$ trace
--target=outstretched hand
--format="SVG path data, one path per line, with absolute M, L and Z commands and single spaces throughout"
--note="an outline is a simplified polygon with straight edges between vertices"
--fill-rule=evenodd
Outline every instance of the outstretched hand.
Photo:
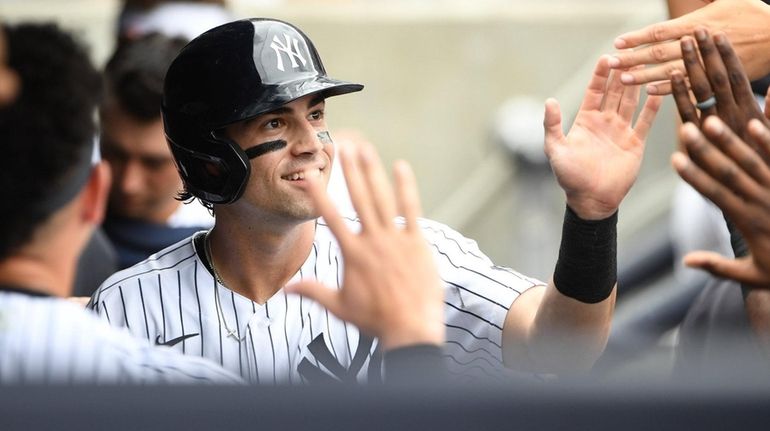
M 673 72 L 671 78 L 672 92 L 683 123 L 689 122 L 699 126 L 707 115 L 718 115 L 723 122 L 743 140 L 750 143 L 747 127 L 749 120 L 755 118 L 770 126 L 770 123 L 759 108 L 744 70 L 739 59 L 726 35 L 720 32 L 711 37 L 705 28 L 697 28 L 694 33 L 695 39 L 689 36 L 683 37 L 680 43 L 687 74 L 692 92 L 691 96 L 684 78 L 680 72 Z M 693 104 L 693 98 L 698 104 Z
M 718 206 L 742 234 L 751 254 L 741 258 L 731 259 L 712 252 L 698 251 L 687 254 L 684 261 L 686 265 L 706 270 L 717 276 L 732 279 L 755 287 L 770 288 L 770 168 L 756 151 L 733 132 L 717 116 L 710 116 L 703 121 L 702 132 L 694 125 L 689 123 L 680 128 L 680 138 L 688 154 L 677 152 L 672 157 L 672 164 L 682 178 Z M 759 120 L 754 119 L 749 122 L 746 133 L 759 145 L 761 153 L 770 154 L 770 130 Z
M 610 74 L 609 57 L 604 55 L 598 61 L 583 101 L 572 127 L 567 135 L 563 134 L 561 112 L 557 101 L 553 99 L 546 100 L 544 126 L 545 130 L 545 150 L 559 184 L 566 192 L 568 205 L 582 218 L 588 220 L 603 219 L 614 213 L 636 179 L 642 160 L 646 137 L 661 103 L 660 97 L 649 96 L 639 115 L 636 124 L 632 125 L 634 113 L 639 102 L 639 86 L 626 87 L 621 84 L 617 73 Z
M 647 87 L 647 93 L 663 95 L 671 92 L 669 77 L 673 71 L 685 72 L 679 41 L 681 37 L 692 34 L 697 27 L 705 27 L 713 31 L 724 31 L 735 47 L 738 57 L 743 64 L 750 80 L 757 79 L 770 72 L 770 58 L 764 54 L 770 47 L 770 37 L 766 36 L 767 23 L 770 18 L 770 7 L 761 0 L 743 0 L 727 1 L 719 0 L 707 5 L 683 16 L 620 35 L 615 41 L 615 48 L 625 50 L 614 54 L 612 67 L 622 69 L 648 64 L 650 67 L 624 72 L 623 83 L 628 84 L 652 84 Z
M 413 344 L 441 344 L 445 337 L 443 313 L 443 291 L 437 269 L 417 221 L 421 211 L 416 182 L 408 163 L 401 161 L 394 164 L 395 194 L 374 148 L 368 144 L 347 145 L 340 150 L 341 161 L 352 202 L 360 218 L 361 232 L 353 233 L 340 216 L 320 182 L 312 182 L 310 193 L 319 213 L 324 219 L 340 245 L 344 260 L 344 277 L 341 289 L 333 289 L 315 281 L 305 281 L 286 287 L 287 291 L 304 295 L 316 301 L 340 318 L 356 325 L 364 332 L 379 338 L 382 346 L 387 350 Z M 395 220 L 397 214 L 404 215 L 403 224 Z

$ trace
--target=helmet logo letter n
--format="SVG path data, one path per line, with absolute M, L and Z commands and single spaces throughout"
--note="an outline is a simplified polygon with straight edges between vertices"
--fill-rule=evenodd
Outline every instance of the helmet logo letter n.
M 281 52 L 286 53 L 291 61 L 292 68 L 297 68 L 299 65 L 296 60 L 298 59 L 304 67 L 306 65 L 306 61 L 301 54 L 298 45 L 299 41 L 294 38 L 290 38 L 290 36 L 284 33 L 285 42 L 282 42 L 275 34 L 270 47 L 275 51 L 277 59 L 277 68 L 282 71 L 285 71 L 281 54 Z

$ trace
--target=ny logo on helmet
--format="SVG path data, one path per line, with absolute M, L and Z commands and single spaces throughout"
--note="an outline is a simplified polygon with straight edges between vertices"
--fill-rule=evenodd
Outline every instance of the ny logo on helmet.
M 302 66 L 305 66 L 307 62 L 302 55 L 299 48 L 299 41 L 284 33 L 285 42 L 282 42 L 275 34 L 270 47 L 275 51 L 277 59 L 277 68 L 282 71 L 285 71 L 281 52 L 286 53 L 291 61 L 292 68 L 296 68 L 299 67 L 297 60 L 301 61 Z

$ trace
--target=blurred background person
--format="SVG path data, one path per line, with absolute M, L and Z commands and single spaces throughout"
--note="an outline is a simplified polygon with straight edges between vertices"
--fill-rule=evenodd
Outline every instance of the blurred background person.
M 6 45 L 8 70 L 2 61 L 0 78 L 15 77 L 0 85 L 12 88 L 0 107 L 0 145 L 5 156 L 0 161 L 0 184 L 6 195 L 0 204 L 0 323 L 0 384 L 142 383 L 242 383 L 239 379 L 206 360 L 182 357 L 168 350 L 153 349 L 148 343 L 134 339 L 124 332 L 114 330 L 77 305 L 63 299 L 72 292 L 77 259 L 103 215 L 110 179 L 110 168 L 99 160 L 94 138 L 96 131 L 94 112 L 101 93 L 100 75 L 91 64 L 84 47 L 54 25 L 23 24 L 0 28 L 0 60 L 5 60 Z
M 216 26 L 230 21 L 234 18 L 227 8 L 225 0 L 123 0 L 117 22 L 117 40 L 119 45 L 149 33 L 159 33 L 172 37 L 178 37 L 190 40 L 207 30 Z
M 168 66 L 188 40 L 154 33 L 142 36 L 119 47 L 105 67 L 105 97 L 100 110 L 102 155 L 112 168 L 114 178 L 110 192 L 107 215 L 103 224 L 103 230 L 117 251 L 119 269 L 133 265 L 150 255 L 196 232 L 213 226 L 213 215 L 197 201 L 184 203 L 177 199 L 182 183 L 165 139 L 160 111 L 164 77 Z

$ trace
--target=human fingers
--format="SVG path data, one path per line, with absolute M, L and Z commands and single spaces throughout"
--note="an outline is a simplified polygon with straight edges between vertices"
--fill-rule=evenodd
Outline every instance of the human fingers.
M 362 143 L 359 156 L 367 184 L 369 193 L 374 211 L 379 216 L 380 227 L 392 227 L 396 213 L 396 203 L 394 197 L 394 193 L 382 164 L 376 151 L 372 145 L 368 143 Z
M 684 264 L 689 267 L 703 269 L 716 276 L 737 281 L 743 284 L 747 284 L 755 286 L 767 286 L 770 281 L 769 277 L 758 270 L 758 268 L 753 264 L 750 256 L 734 259 L 727 258 L 714 252 L 700 251 L 695 251 L 687 254 L 684 258 Z
M 674 72 L 671 77 L 671 82 L 672 92 L 678 112 L 683 123 L 690 122 L 699 126 L 700 124 L 700 119 L 694 105 L 691 100 L 690 93 L 685 82 L 684 78 L 680 72 Z
M 743 200 L 738 196 L 750 196 L 755 198 L 761 191 L 736 165 L 710 143 L 693 124 L 688 123 L 680 127 L 680 140 L 686 148 L 689 158 L 679 151 L 673 154 L 671 160 L 672 164 L 681 178 L 691 185 L 696 190 L 720 207 L 726 215 L 739 226 L 742 218 Z
M 641 88 L 639 85 L 633 85 L 631 86 L 625 86 L 623 91 L 618 110 L 618 113 L 622 119 L 630 124 L 637 107 L 638 107 Z
M 410 165 L 404 161 L 397 161 L 394 165 L 394 174 L 396 187 L 396 191 L 399 213 L 405 217 L 407 230 L 414 231 L 419 231 L 417 220 L 421 215 L 422 212 L 416 179 Z
M 765 186 L 770 186 L 770 169 L 757 152 L 749 145 L 733 132 L 722 122 L 716 117 L 710 117 L 705 120 L 701 129 L 706 138 L 717 146 L 723 154 L 727 156 L 747 174 L 759 184 Z
M 326 189 L 319 179 L 312 177 L 308 177 L 309 187 L 309 193 L 312 201 L 319 215 L 322 217 L 333 234 L 338 241 L 343 250 L 346 249 L 353 234 L 349 229 L 341 217 L 336 207 L 329 197 Z
M 683 152 L 675 152 L 671 157 L 671 162 L 678 175 L 700 193 L 719 206 L 728 217 L 730 212 L 740 214 L 741 203 L 737 197 L 718 182 L 713 179 L 688 158 Z
M 681 45 L 684 63 L 694 97 L 697 102 L 696 106 L 701 112 L 700 118 L 717 113 L 717 107 L 716 103 L 718 99 L 712 89 L 712 85 L 701 63 L 693 37 L 686 36 L 681 39 Z
M 638 30 L 633 31 L 622 34 L 615 39 L 614 44 L 615 48 L 622 49 L 634 48 L 642 45 L 667 41 L 674 39 L 678 39 L 682 36 L 692 31 L 692 26 L 686 18 L 678 18 L 650 25 Z
M 610 73 L 609 63 L 609 56 L 603 54 L 597 62 L 580 108 L 580 110 L 597 110 L 601 109 L 605 97 L 607 85 Z
M 557 143 L 562 142 L 565 138 L 562 127 L 561 114 L 559 103 L 556 99 L 548 98 L 545 103 L 544 126 L 545 140 L 545 150 L 546 154 L 549 154 Z
M 666 63 L 673 60 L 679 60 L 681 56 L 680 46 L 676 40 L 658 43 L 633 50 L 624 50 L 613 54 L 609 63 L 611 68 L 616 69 L 626 69 L 638 66 L 658 64 Z
M 654 95 L 659 95 L 663 96 L 666 95 L 671 94 L 672 90 L 670 81 L 668 79 L 664 81 L 659 81 L 650 83 L 645 86 L 645 90 L 647 94 Z
M 648 95 L 647 99 L 637 119 L 634 129 L 634 133 L 639 140 L 642 141 L 646 140 L 647 136 L 662 103 L 662 97 L 655 95 Z
M 723 32 L 719 32 L 713 36 L 713 41 L 722 59 L 722 62 L 725 66 L 734 98 L 738 105 L 746 112 L 750 113 L 753 117 L 759 112 L 751 86 L 743 67 L 730 42 Z
M 716 100 L 716 112 L 733 127 L 737 130 L 736 124 L 731 121 L 735 116 L 737 108 L 725 66 L 720 55 L 715 46 L 707 29 L 699 27 L 694 32 L 701 58 L 705 67 L 705 72 Z M 706 110 L 701 111 L 706 115 L 711 114 Z M 692 76 L 691 79 L 691 85 L 694 85 Z M 703 99 L 698 99 L 700 103 L 703 103 Z
M 333 289 L 326 286 L 319 282 L 308 280 L 287 285 L 285 289 L 287 293 L 299 294 L 317 302 L 336 316 L 343 320 L 350 321 L 350 317 L 348 311 L 343 305 L 341 295 L 339 290 Z
M 680 60 L 675 60 L 651 67 L 632 70 L 623 72 L 620 77 L 622 83 L 626 85 L 638 84 L 638 85 L 663 81 L 668 79 L 671 73 L 677 70 L 684 71 L 684 63 Z
M 601 109 L 605 112 L 618 112 L 619 110 L 624 93 L 625 87 L 619 80 L 620 71 L 610 71 L 610 72 Z
M 360 166 L 359 149 L 360 143 L 356 144 L 341 145 L 339 151 L 340 160 L 349 194 L 354 208 L 362 224 L 364 230 L 371 227 L 372 223 L 375 223 L 378 217 L 373 208 L 372 199 L 367 190 L 367 184 Z
M 748 123 L 747 128 L 749 136 L 757 147 L 756 149 L 766 164 L 770 164 L 770 130 L 764 123 L 757 119 L 751 119 Z

